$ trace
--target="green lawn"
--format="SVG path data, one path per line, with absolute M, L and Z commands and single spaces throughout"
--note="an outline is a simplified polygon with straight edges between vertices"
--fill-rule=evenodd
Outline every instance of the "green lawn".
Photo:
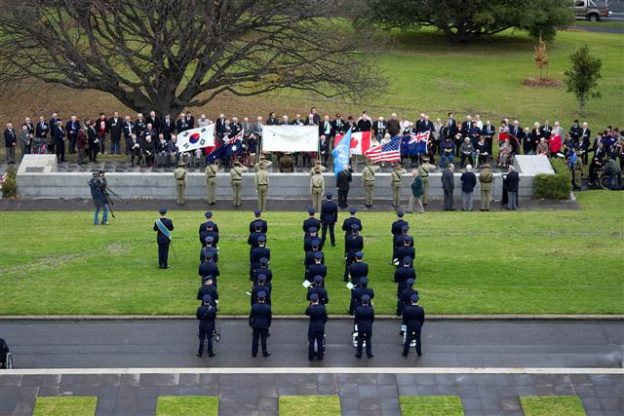
M 418 416 L 464 416 L 461 398 L 457 396 L 401 396 L 400 399 L 401 412 L 403 415 Z
M 585 412 L 579 397 L 575 396 L 527 396 L 525 397 L 520 397 L 521 405 L 525 416 L 558 416 L 562 415 L 571 416 L 585 416 Z
M 79 396 L 40 397 L 39 396 L 36 400 L 33 416 L 65 416 L 69 415 L 76 416 L 94 416 L 96 411 L 97 397 Z
M 338 396 L 332 395 L 330 396 L 279 396 L 279 416 L 340 416 L 340 400 Z
M 156 416 L 214 416 L 218 415 L 218 398 L 210 396 L 158 396 Z
M 624 248 L 624 192 L 591 191 L 577 194 L 582 210 L 473 213 L 430 212 L 424 215 L 408 217 L 416 243 L 417 284 L 423 305 L 429 313 L 450 314 L 501 313 L 624 314 L 624 275 L 621 264 Z M 203 217 L 203 212 L 177 212 L 173 208 L 169 213 L 175 224 L 174 244 L 178 259 L 171 258 L 172 269 L 158 270 L 153 225 L 157 212 L 120 212 L 108 227 L 92 226 L 91 212 L 0 212 L 0 314 L 193 314 L 197 304 L 195 297 L 199 282 L 197 271 L 199 248 L 197 228 Z M 275 314 L 301 314 L 306 306 L 303 279 L 301 222 L 308 216 L 304 213 L 269 212 L 269 246 L 272 250 L 272 268 L 274 275 L 273 309 Z M 214 217 L 221 229 L 220 258 L 220 314 L 247 314 L 249 307 L 247 227 L 252 215 L 247 212 L 218 211 Z M 374 303 L 378 314 L 394 313 L 396 288 L 392 281 L 390 224 L 396 216 L 391 212 L 373 213 L 362 212 L 360 216 L 364 222 L 365 259 L 370 265 L 370 285 L 376 292 Z M 329 271 L 327 282 L 330 298 L 329 311 L 333 314 L 346 313 L 350 293 L 343 285 L 343 239 L 340 233 L 337 247 L 325 249 Z

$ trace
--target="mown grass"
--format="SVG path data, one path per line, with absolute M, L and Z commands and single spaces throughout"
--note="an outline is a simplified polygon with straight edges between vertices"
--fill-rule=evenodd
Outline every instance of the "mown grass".
M 33 416 L 65 416 L 69 415 L 76 416 L 91 416 L 95 415 L 97 401 L 97 397 L 75 396 L 43 397 L 39 396 L 36 400 Z
M 582 211 L 472 212 L 433 212 L 408 218 L 416 246 L 417 287 L 421 294 L 422 303 L 429 313 L 468 314 L 553 313 L 557 314 L 624 313 L 624 273 L 620 264 L 624 253 L 624 192 L 591 191 L 577 194 Z M 199 282 L 197 271 L 199 248 L 197 228 L 203 217 L 203 212 L 175 211 L 169 213 L 175 224 L 174 243 L 177 261 L 171 252 L 171 270 L 158 270 L 153 223 L 158 213 L 146 212 L 120 212 L 108 227 L 91 225 L 91 212 L 0 212 L 0 315 L 49 314 L 193 314 L 197 304 L 195 297 Z M 303 279 L 301 222 L 308 214 L 297 212 L 268 212 L 269 229 L 268 238 L 274 279 L 273 308 L 275 314 L 301 314 L 306 306 Z M 220 313 L 225 314 L 247 314 L 249 309 L 248 248 L 246 241 L 251 213 L 220 211 L 214 214 L 221 230 L 220 257 Z M 396 288 L 392 281 L 390 224 L 396 216 L 390 212 L 374 213 L 362 212 L 360 216 L 364 224 L 365 259 L 370 265 L 370 286 L 376 290 L 375 305 L 377 313 L 394 313 Z M 339 233 L 337 246 L 325 249 L 329 271 L 327 282 L 330 297 L 329 312 L 333 314 L 345 313 L 350 293 L 343 285 L 343 238 Z
M 156 416 L 214 416 L 218 415 L 218 398 L 209 396 L 158 396 L 157 403 Z
M 575 396 L 528 396 L 520 398 L 521 405 L 525 416 L 557 416 L 561 415 L 572 416 L 585 416 L 585 412 L 583 406 L 579 397 Z
M 340 400 L 338 396 L 334 395 L 326 396 L 279 396 L 279 416 L 338 416 L 341 414 L 340 409 Z
M 404 415 L 423 416 L 463 416 L 464 414 L 461 398 L 457 396 L 400 396 L 401 413 Z

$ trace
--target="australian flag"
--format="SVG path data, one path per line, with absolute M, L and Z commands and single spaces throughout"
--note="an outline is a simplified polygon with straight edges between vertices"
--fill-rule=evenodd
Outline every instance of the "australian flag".
M 409 155 L 413 155 L 424 154 L 428 153 L 428 145 L 429 143 L 430 131 L 424 131 L 426 132 L 413 133 L 406 135 L 402 136 L 401 149 L 401 154 L 405 156 Z
M 242 141 L 244 133 L 244 130 L 242 130 L 235 136 L 230 138 L 222 145 L 218 147 L 206 156 L 206 162 L 211 163 L 217 160 L 226 160 L 231 158 L 233 154 L 240 152 L 242 145 Z

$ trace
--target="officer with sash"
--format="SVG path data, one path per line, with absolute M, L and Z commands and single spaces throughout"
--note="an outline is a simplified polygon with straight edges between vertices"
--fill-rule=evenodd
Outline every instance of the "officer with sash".
M 155 221 L 153 230 L 157 232 L 158 255 L 159 263 L 159 268 L 164 269 L 169 268 L 168 261 L 168 257 L 169 247 L 171 243 L 171 232 L 174 228 L 172 220 L 166 217 L 167 209 L 163 207 L 159 211 L 161 217 Z

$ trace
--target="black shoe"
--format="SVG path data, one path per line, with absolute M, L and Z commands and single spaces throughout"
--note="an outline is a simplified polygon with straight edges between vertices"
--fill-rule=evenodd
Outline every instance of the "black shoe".
M 374 356 L 374 355 L 372 352 L 371 354 L 367 354 L 368 359 L 369 358 L 373 358 Z
M 202 357 L 202 354 L 198 353 L 196 353 L 197 358 L 198 357 Z
M 362 358 L 362 354 L 358 353 L 356 353 L 355 356 L 356 358 L 360 359 Z
M 269 352 L 265 352 L 262 354 L 264 358 L 268 357 L 272 354 Z
M 399 334 L 400 336 L 404 336 L 404 331 L 400 331 Z
M 423 355 L 422 352 L 418 352 L 417 355 L 419 357 L 421 357 Z
M 407 357 L 408 355 L 408 354 L 404 352 L 403 351 L 402 356 Z
M 322 356 L 318 356 L 318 360 L 321 361 L 325 360 L 323 359 L 325 358 L 321 355 Z
M 216 353 L 212 352 L 208 354 L 209 357 L 213 357 L 216 356 Z
M 257 354 L 252 353 L 252 355 L 251 353 L 252 357 L 256 358 L 257 356 Z

